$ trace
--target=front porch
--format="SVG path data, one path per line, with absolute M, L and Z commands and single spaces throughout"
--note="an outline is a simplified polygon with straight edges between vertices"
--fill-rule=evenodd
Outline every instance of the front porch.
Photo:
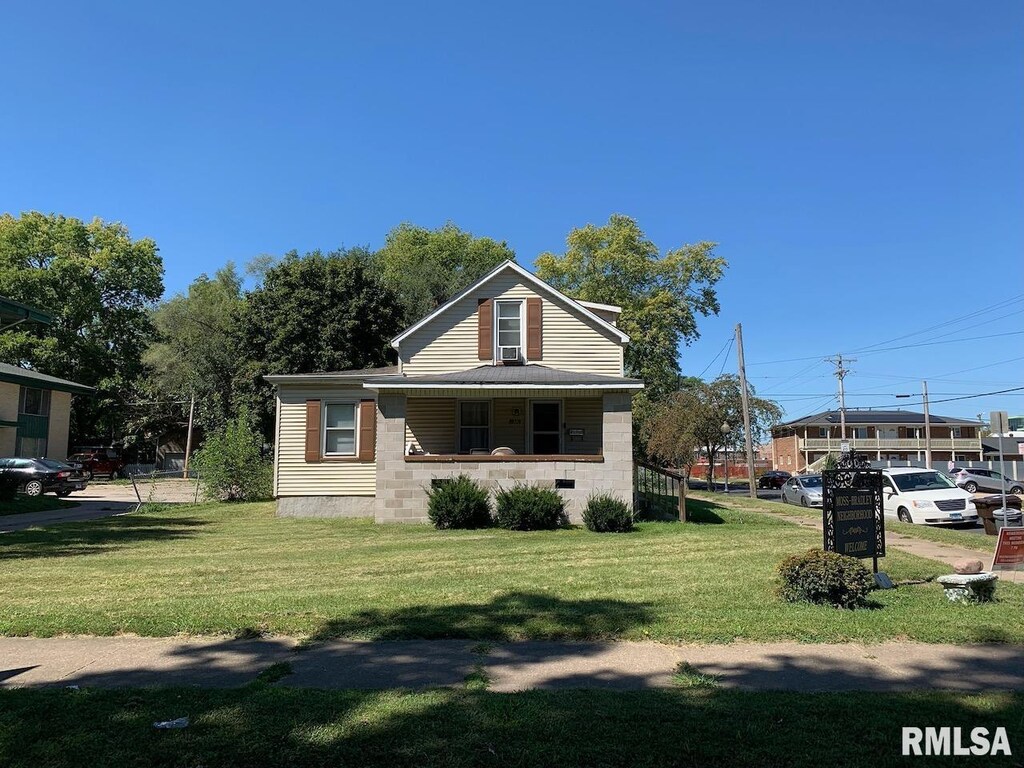
M 378 394 L 376 512 L 377 521 L 419 521 L 426 519 L 427 490 L 433 482 L 467 473 L 493 492 L 519 482 L 544 484 L 557 489 L 565 498 L 569 520 L 580 521 L 587 497 L 596 492 L 610 492 L 630 504 L 632 500 L 632 442 L 631 393 L 627 392 L 596 392 L 578 389 L 538 389 L 527 392 L 489 392 L 457 390 L 441 392 L 382 392 Z

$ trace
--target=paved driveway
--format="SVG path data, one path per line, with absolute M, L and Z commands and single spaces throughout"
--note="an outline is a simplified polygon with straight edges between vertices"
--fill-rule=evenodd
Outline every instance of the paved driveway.
M 77 504 L 73 507 L 5 516 L 0 516 L 0 533 L 53 524 L 81 521 L 128 513 L 135 509 L 138 500 L 132 484 L 95 482 L 89 485 L 86 490 L 75 493 L 67 499 Z M 191 503 L 195 497 L 194 481 L 175 479 L 162 479 L 154 488 L 152 483 L 140 482 L 139 491 L 144 501 L 156 501 L 164 503 Z

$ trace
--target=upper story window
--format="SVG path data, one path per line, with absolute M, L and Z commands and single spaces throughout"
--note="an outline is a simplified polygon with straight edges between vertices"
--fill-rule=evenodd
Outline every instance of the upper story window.
M 867 427 L 853 427 L 851 430 L 851 434 L 854 439 L 867 439 L 868 435 L 868 431 Z
M 523 356 L 522 349 L 524 345 L 522 336 L 523 326 L 523 301 L 497 301 L 496 310 L 497 360 L 520 360 Z M 514 353 L 504 350 L 515 350 L 514 357 L 507 357 Z
M 19 413 L 27 415 L 48 416 L 50 409 L 50 390 L 25 387 L 21 387 L 20 394 Z
M 352 402 L 344 403 L 326 403 L 324 407 L 325 412 L 323 421 L 324 431 L 323 456 L 354 456 L 356 452 L 356 404 Z
M 919 439 L 923 438 L 924 434 L 923 428 L 919 427 L 908 427 L 906 431 L 907 431 L 907 437 L 914 439 Z
M 960 438 L 963 436 L 963 432 L 962 427 L 954 426 L 952 429 L 952 438 Z
M 827 427 L 818 427 L 818 438 L 827 438 L 829 435 L 829 431 Z

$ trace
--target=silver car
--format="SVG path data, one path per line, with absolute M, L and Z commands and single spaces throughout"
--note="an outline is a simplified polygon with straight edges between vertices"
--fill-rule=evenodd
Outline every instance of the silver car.
M 995 492 L 1001 492 L 1004 486 L 1003 482 L 1004 476 L 997 471 L 980 468 L 954 468 L 948 473 L 958 486 L 971 493 L 977 492 L 981 490 Z M 1006 492 L 1017 494 L 1024 494 L 1024 482 L 1007 477 L 1005 481 Z
M 805 476 L 795 476 L 786 482 L 782 487 L 782 502 L 787 503 L 798 504 L 805 507 L 819 507 L 823 506 L 822 491 L 822 475 L 807 475 Z

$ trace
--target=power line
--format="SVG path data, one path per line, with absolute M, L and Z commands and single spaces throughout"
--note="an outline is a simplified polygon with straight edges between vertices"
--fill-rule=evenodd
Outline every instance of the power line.
M 734 338 L 730 338 L 728 346 L 728 351 L 723 359 L 722 364 L 718 376 L 721 377 L 724 372 L 725 367 L 728 362 L 729 356 L 729 351 L 731 351 L 732 346 L 734 342 Z
M 933 400 L 929 399 L 929 404 L 965 400 L 1024 391 L 1024 386 L 1001 390 L 947 398 L 938 400 Z M 889 405 L 881 405 L 879 406 L 861 406 L 861 408 L 869 410 L 876 408 L 885 408 Z M 908 405 L 912 406 L 925 404 L 921 402 L 912 403 L 904 403 L 900 405 Z
M 896 346 L 864 352 L 867 355 L 891 351 L 939 345 L 962 342 L 1011 336 L 1024 335 L 1024 331 L 1014 331 L 997 334 L 991 334 L 983 336 L 967 337 L 963 338 Z M 820 355 L 770 361 L 764 361 L 753 363 L 747 363 L 748 367 L 754 365 L 764 365 L 820 359 Z
M 898 341 L 962 322 L 1022 301 L 1024 301 L 1024 296 L 1018 296 L 976 311 L 932 326 L 927 328 L 900 336 L 855 350 L 852 352 L 860 352 L 868 350 L 896 341 Z M 1021 312 L 1014 312 L 1013 314 L 1018 314 Z
M 726 347 L 730 345 L 732 341 L 732 337 L 729 337 L 725 343 L 723 343 L 722 347 L 712 360 L 708 364 L 702 372 L 696 377 L 702 379 L 705 374 L 718 359 L 722 354 L 725 351 Z

